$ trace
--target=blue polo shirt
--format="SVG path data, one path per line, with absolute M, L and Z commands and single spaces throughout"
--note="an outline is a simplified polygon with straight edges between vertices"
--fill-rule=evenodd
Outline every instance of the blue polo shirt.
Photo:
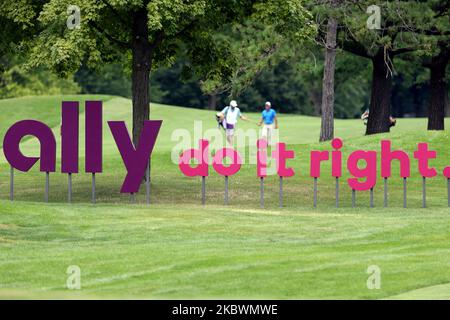
M 276 114 L 275 110 L 271 109 L 267 110 L 263 110 L 262 112 L 262 116 L 264 124 L 268 125 L 273 124 Z

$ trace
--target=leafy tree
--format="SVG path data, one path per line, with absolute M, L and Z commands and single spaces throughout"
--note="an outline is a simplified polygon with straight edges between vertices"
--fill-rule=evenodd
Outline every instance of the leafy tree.
M 30 66 L 46 65 L 64 77 L 77 71 L 85 61 L 90 68 L 101 66 L 106 62 L 121 61 L 124 55 L 128 55 L 131 68 L 133 111 L 133 140 L 137 144 L 144 121 L 149 118 L 149 77 L 152 66 L 171 62 L 181 49 L 193 52 L 193 46 L 211 43 L 209 31 L 218 26 L 218 22 L 213 20 L 213 16 L 224 22 L 231 21 L 233 17 L 244 14 L 243 6 L 232 6 L 239 3 L 234 1 L 224 2 L 218 7 L 212 6 L 211 1 L 180 1 L 158 0 L 150 1 L 128 0 L 113 0 L 109 1 L 81 0 L 75 2 L 81 11 L 81 28 L 68 29 L 65 22 L 68 18 L 67 7 L 75 3 L 67 0 L 49 0 L 38 14 L 42 30 L 30 45 L 31 49 Z M 203 28 L 203 33 L 197 32 Z M 213 53 L 215 47 L 211 46 Z
M 298 49 L 313 38 L 316 32 L 316 28 L 309 13 L 303 6 L 301 1 L 290 1 L 277 0 L 275 1 L 265 1 L 255 6 L 255 13 L 242 23 L 234 25 L 217 36 L 221 42 L 228 43 L 230 50 L 233 54 L 233 59 L 229 59 L 231 74 L 211 74 L 202 81 L 202 90 L 208 94 L 213 95 L 228 93 L 231 98 L 238 98 L 255 80 L 265 70 L 281 62 L 293 57 L 298 53 Z
M 6 70 L 12 68 L 16 60 L 14 56 L 21 48 L 21 43 L 26 40 L 30 40 L 34 35 L 37 30 L 36 25 L 37 16 L 36 12 L 42 9 L 43 2 L 37 1 L 21 1 L 19 6 L 16 2 L 1 1 L 0 4 L 0 23 L 1 27 L 0 42 L 0 88 L 3 88 L 3 95 L 5 95 L 4 89 L 8 83 L 11 84 L 11 79 L 6 79 L 7 75 L 5 74 Z
M 9 66 L 4 71 L 1 76 L 0 93 L 0 98 L 7 98 L 33 95 L 54 94 L 74 94 L 80 92 L 80 86 L 71 79 L 61 79 L 49 71 L 43 68 L 39 68 L 35 70 L 27 70 L 23 67 L 23 63 L 16 62 L 17 58 L 11 61 Z
M 154 101 L 171 105 L 177 105 L 186 107 L 205 108 L 208 104 L 208 97 L 203 94 L 200 85 L 200 80 L 189 72 L 189 63 L 185 60 L 179 60 L 171 68 L 161 68 L 152 74 L 152 79 L 154 84 L 151 88 L 154 92 L 152 95 Z
M 119 63 L 113 63 L 111 64 L 107 64 L 99 68 L 93 70 L 84 65 L 75 73 L 74 79 L 82 88 L 81 92 L 84 93 L 107 94 L 121 96 L 128 98 L 131 98 L 131 81 L 128 72 Z
M 366 134 L 385 132 L 389 131 L 390 106 L 393 76 L 395 72 L 394 59 L 398 56 L 410 52 L 429 52 L 431 47 L 429 41 L 423 37 L 416 36 L 419 34 L 430 35 L 448 32 L 448 17 L 434 15 L 433 7 L 437 1 L 433 0 L 425 1 L 386 1 L 379 4 L 381 15 L 380 27 L 373 29 L 367 28 L 366 23 L 369 16 L 366 11 L 373 1 L 353 1 L 349 0 L 344 2 L 337 9 L 339 24 L 338 45 L 345 50 L 354 54 L 371 60 L 373 69 L 372 74 L 372 83 L 370 103 L 370 114 Z M 324 7 L 324 12 L 328 9 Z
M 231 62 L 237 57 L 228 44 L 215 40 L 214 33 L 228 24 L 244 21 L 253 14 L 263 21 L 273 24 L 274 30 L 280 33 L 286 31 L 293 36 L 300 37 L 305 36 L 295 28 L 305 21 L 305 12 L 299 0 L 137 0 L 51 0 L 43 1 L 24 0 L 5 4 L 1 7 L 0 16 L 6 16 L 14 21 L 25 19 L 24 23 L 40 29 L 27 43 L 30 49 L 29 65 L 32 67 L 45 66 L 62 76 L 67 76 L 76 72 L 84 62 L 91 68 L 99 67 L 108 62 L 121 61 L 124 55 L 128 56 L 131 72 L 133 119 L 133 142 L 137 144 L 145 121 L 150 117 L 150 71 L 162 65 L 170 65 L 181 55 L 188 57 L 197 73 L 206 75 L 205 79 L 217 77 L 226 78 L 232 74 Z M 81 13 L 81 25 L 72 29 L 68 29 L 68 7 L 77 4 Z M 33 20 L 38 16 L 38 24 Z M 36 6 L 38 2 L 45 5 Z
M 197 73 L 208 75 L 204 78 L 225 77 L 231 74 L 230 62 L 236 57 L 227 44 L 215 40 L 214 33 L 230 23 L 240 22 L 255 13 L 266 22 L 269 17 L 275 17 L 273 23 L 278 31 L 295 26 L 304 21 L 303 15 L 297 16 L 301 7 L 301 0 L 252 0 L 195 0 L 189 1 L 173 0 L 48 0 L 38 13 L 39 27 L 43 29 L 30 44 L 31 50 L 30 66 L 46 65 L 61 75 L 66 76 L 77 71 L 84 62 L 92 68 L 100 66 L 107 62 L 120 61 L 124 54 L 129 56 L 131 75 L 133 111 L 133 140 L 137 144 L 144 121 L 149 118 L 149 82 L 151 70 L 163 65 L 170 65 L 181 55 L 188 57 Z M 81 28 L 68 29 L 66 25 L 68 5 L 76 4 L 81 10 Z M 25 0 L 15 4 L 21 10 L 29 7 L 30 0 Z M 291 33 L 300 35 L 299 31 Z

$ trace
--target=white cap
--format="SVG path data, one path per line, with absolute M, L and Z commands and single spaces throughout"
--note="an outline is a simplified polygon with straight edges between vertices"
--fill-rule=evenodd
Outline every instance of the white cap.
M 230 106 L 233 107 L 237 107 L 238 105 L 236 100 L 232 100 L 230 103 Z
M 268 101 L 264 104 L 270 106 L 271 106 L 271 102 Z

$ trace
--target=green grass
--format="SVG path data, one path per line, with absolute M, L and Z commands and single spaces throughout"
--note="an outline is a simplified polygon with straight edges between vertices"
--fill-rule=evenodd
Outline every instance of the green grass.
M 355 298 L 364 299 L 393 298 L 450 298 L 449 242 L 450 210 L 447 206 L 446 183 L 441 174 L 443 167 L 450 164 L 450 132 L 426 132 L 426 119 L 400 119 L 390 134 L 367 137 L 363 135 L 364 127 L 359 120 L 336 120 L 336 134 L 343 138 L 345 155 L 358 148 L 378 150 L 381 138 L 392 138 L 395 147 L 412 152 L 419 141 L 429 142 L 432 149 L 438 150 L 438 159 L 430 163 L 438 168 L 439 176 L 427 182 L 428 209 L 421 209 L 421 178 L 417 175 L 416 162 L 412 159 L 412 176 L 408 183 L 408 209 L 402 209 L 401 178 L 389 179 L 389 209 L 382 208 L 382 187 L 380 182 L 375 189 L 376 208 L 369 208 L 369 193 L 357 193 L 357 208 L 351 208 L 351 196 L 344 178 L 341 183 L 341 208 L 334 209 L 334 180 L 329 176 L 330 164 L 323 164 L 323 177 L 319 182 L 319 208 L 312 208 L 312 180 L 308 177 L 309 151 L 313 149 L 330 149 L 329 144 L 316 143 L 321 122 L 317 118 L 286 115 L 280 115 L 281 139 L 296 151 L 296 159 L 288 163 L 296 169 L 296 176 L 284 181 L 285 208 L 278 208 L 278 181 L 274 176 L 266 179 L 266 209 L 259 209 L 259 186 L 254 165 L 245 165 L 237 175 L 230 178 L 230 206 L 223 207 L 223 179 L 212 170 L 207 180 L 207 206 L 200 206 L 200 179 L 184 177 L 170 160 L 171 150 L 176 143 L 170 139 L 174 129 L 185 128 L 192 131 L 194 119 L 203 121 L 203 130 L 216 127 L 211 111 L 152 105 L 151 118 L 164 120 L 152 160 L 152 206 L 144 205 L 143 189 L 137 199 L 138 204 L 130 206 L 128 196 L 118 194 L 125 171 L 118 152 L 106 124 L 104 132 L 104 172 L 97 177 L 98 205 L 90 205 L 90 176 L 84 173 L 84 118 L 80 117 L 80 173 L 74 176 L 74 204 L 66 205 L 67 177 L 59 173 L 51 174 L 51 203 L 43 204 L 44 175 L 34 168 L 28 173 L 15 173 L 16 194 L 14 203 L 9 202 L 9 167 L 2 154 L 0 161 L 0 286 L 0 298 L 290 298 Z M 130 100 L 115 97 L 59 96 L 1 100 L 0 134 L 16 121 L 27 118 L 41 119 L 54 128 L 59 147 L 60 100 L 104 99 L 104 120 L 130 120 Z M 65 288 L 68 265 L 79 265 L 82 273 L 82 291 L 72 291 Z M 368 290 L 366 285 L 368 265 L 378 265 L 383 273 L 381 290 Z M 33 138 L 22 142 L 22 151 L 28 155 L 38 154 L 39 146 Z M 252 128 L 251 124 L 240 122 L 240 128 Z M 252 119 L 257 120 L 257 114 L 249 114 Z

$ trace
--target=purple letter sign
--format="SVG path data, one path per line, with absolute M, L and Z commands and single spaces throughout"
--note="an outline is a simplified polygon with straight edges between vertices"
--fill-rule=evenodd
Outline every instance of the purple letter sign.
M 22 154 L 19 147 L 21 139 L 25 136 L 30 135 L 35 136 L 40 142 L 40 171 L 45 172 L 55 172 L 56 156 L 56 141 L 52 131 L 49 127 L 41 122 L 34 120 L 24 120 L 16 123 L 8 129 L 3 142 L 3 150 L 6 158 L 10 165 L 16 169 L 22 171 L 28 171 L 39 159 L 39 157 L 27 157 Z
M 66 173 L 78 173 L 78 145 L 79 139 L 78 135 L 79 127 L 79 102 L 63 101 L 62 104 L 62 118 L 61 139 L 62 143 L 61 152 L 61 157 L 62 161 L 61 168 L 61 172 Z
M 153 120 L 146 120 L 140 136 L 137 148 L 133 145 L 124 121 L 109 121 L 108 124 L 115 140 L 124 163 L 127 170 L 127 174 L 121 189 L 121 193 L 137 193 L 138 191 L 144 175 L 160 128 L 163 120 L 151 121 Z
M 86 101 L 85 108 L 85 171 L 92 173 L 98 173 L 102 172 L 102 105 L 102 101 Z

